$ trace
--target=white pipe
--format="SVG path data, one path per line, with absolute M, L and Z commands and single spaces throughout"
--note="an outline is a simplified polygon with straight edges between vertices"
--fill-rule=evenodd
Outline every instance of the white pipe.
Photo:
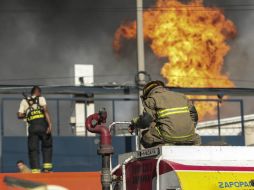
M 113 174 L 118 168 L 120 168 L 121 165 L 119 163 L 113 170 L 112 167 L 112 156 L 110 156 L 110 166 L 111 178 Z M 111 181 L 110 190 L 113 190 L 112 182 Z
M 126 165 L 124 164 L 123 163 L 122 168 L 123 182 L 123 190 L 126 190 Z
M 112 155 L 110 155 L 110 172 L 112 169 Z
M 131 122 L 130 121 L 126 121 L 120 122 L 122 121 L 118 122 L 112 122 L 109 126 L 109 128 L 108 126 L 110 133 L 112 129 L 116 124 L 129 124 L 130 126 Z
M 123 190 L 124 190 L 128 189 L 126 187 L 126 164 L 132 160 L 133 158 L 133 156 L 131 156 L 125 160 L 122 165 L 122 170 L 123 184 Z
M 119 164 L 112 169 L 111 170 L 111 175 L 113 175 L 122 165 L 122 174 L 124 177 L 123 176 L 123 181 L 125 181 L 125 184 L 124 185 L 126 189 L 126 174 L 125 165 L 134 158 L 132 157 L 134 156 L 132 156 L 128 158 L 124 161 L 123 165 Z M 112 183 L 111 185 L 111 190 L 112 190 Z
M 116 126 L 114 125 L 121 124 L 126 124 L 130 125 L 132 123 L 129 121 L 124 121 L 120 122 L 118 121 L 116 122 L 112 122 L 108 127 L 110 132 L 110 134 L 113 128 L 114 127 Z M 136 150 L 139 150 L 140 146 L 141 148 L 139 134 L 137 133 L 135 137 L 135 144 Z
M 161 155 L 158 159 L 156 165 L 156 178 L 157 176 L 156 183 L 156 190 L 160 190 L 160 169 L 159 171 L 160 162 L 163 156 Z
M 112 171 L 112 155 L 110 155 L 110 171 Z M 112 180 L 111 181 L 110 188 L 110 190 L 113 190 L 112 181 Z M 111 178 L 112 179 L 112 173 L 111 174 Z
M 111 175 L 114 175 L 112 174 L 122 166 L 120 165 L 119 163 L 117 166 L 112 169 L 111 170 Z

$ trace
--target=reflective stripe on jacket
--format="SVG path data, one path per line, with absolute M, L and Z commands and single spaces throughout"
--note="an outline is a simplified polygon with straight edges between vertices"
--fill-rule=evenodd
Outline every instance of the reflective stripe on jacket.
M 144 111 L 150 114 L 153 118 L 156 123 L 156 127 L 160 135 L 167 141 L 183 141 L 192 139 L 195 131 L 194 122 L 192 118 L 190 113 L 190 109 L 193 105 L 189 101 L 184 94 L 173 92 L 161 87 L 154 88 L 143 102 L 144 106 Z
M 159 110 L 157 113 L 158 118 L 161 118 L 166 117 L 170 115 L 185 113 L 189 113 L 189 109 L 188 106 L 183 106 L 185 107 L 181 107 L 171 108 Z

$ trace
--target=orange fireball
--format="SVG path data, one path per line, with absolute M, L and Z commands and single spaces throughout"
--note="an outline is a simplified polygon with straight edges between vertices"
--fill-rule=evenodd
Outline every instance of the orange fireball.
M 150 46 L 155 55 L 159 57 L 166 57 L 168 60 L 161 69 L 161 74 L 168 81 L 168 85 L 172 86 L 187 87 L 234 87 L 234 83 L 229 78 L 227 74 L 222 71 L 225 56 L 231 48 L 226 44 L 226 40 L 233 38 L 236 34 L 236 28 L 232 21 L 226 19 L 222 11 L 217 8 L 204 7 L 203 2 L 198 0 L 190 2 L 186 4 L 175 0 L 157 0 L 156 5 L 144 11 L 143 15 L 144 19 L 144 37 L 150 44 Z M 121 51 L 122 38 L 131 39 L 136 38 L 136 21 L 123 24 L 116 30 L 113 46 L 116 51 Z M 206 115 L 213 115 L 216 103 L 196 103 L 201 119 Z M 205 96 L 200 96 L 194 98 L 212 98 Z

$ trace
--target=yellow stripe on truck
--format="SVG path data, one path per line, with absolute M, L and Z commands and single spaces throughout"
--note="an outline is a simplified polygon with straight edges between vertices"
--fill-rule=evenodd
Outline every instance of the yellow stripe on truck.
M 180 182 L 181 190 L 254 190 L 254 184 L 250 181 L 254 180 L 254 172 L 238 171 L 185 171 L 176 171 L 178 177 Z

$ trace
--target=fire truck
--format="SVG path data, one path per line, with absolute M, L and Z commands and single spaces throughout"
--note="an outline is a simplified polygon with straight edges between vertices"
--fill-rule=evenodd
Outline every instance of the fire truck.
M 106 115 L 99 114 L 95 114 L 88 117 L 86 124 L 86 128 L 91 132 L 100 134 L 101 138 L 98 154 L 102 156 L 102 161 L 101 182 L 103 190 L 187 190 L 232 190 L 236 189 L 243 190 L 254 190 L 254 147 L 240 146 L 161 146 L 132 152 L 119 155 L 118 164 L 115 168 L 111 169 L 110 157 L 113 153 L 113 148 L 111 144 L 111 135 L 110 137 L 111 126 L 107 127 L 95 121 L 105 121 Z
M 152 148 L 124 154 L 119 156 L 119 164 L 112 172 L 114 181 L 113 186 L 115 190 L 212 190 L 228 189 L 254 190 L 254 162 L 253 158 L 254 154 L 254 147 L 242 147 L 220 146 L 159 146 L 161 147 Z

